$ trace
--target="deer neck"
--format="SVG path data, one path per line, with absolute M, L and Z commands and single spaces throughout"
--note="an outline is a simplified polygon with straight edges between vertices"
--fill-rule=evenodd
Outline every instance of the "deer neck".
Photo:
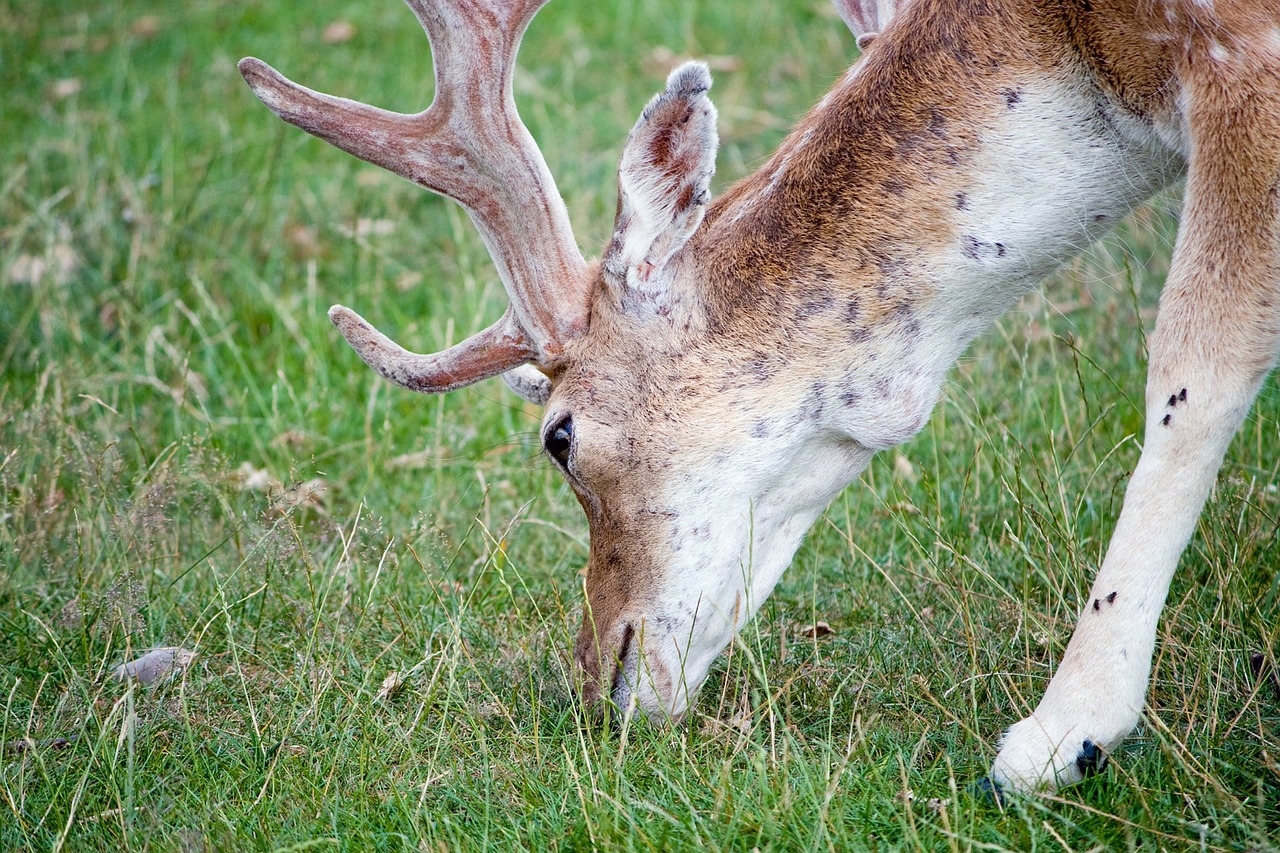
M 762 342 L 760 349 L 790 349 L 794 360 L 779 380 L 794 383 L 797 369 L 818 377 L 848 405 L 840 428 L 875 449 L 900 443 L 924 425 L 947 370 L 970 342 L 1025 292 L 1179 174 L 1182 160 L 1163 145 L 1150 122 L 1119 105 L 1095 83 L 1080 55 L 1043 33 L 1064 23 L 1041 20 L 1016 1 L 982 4 L 973 15 L 957 23 L 925 1 L 906 5 L 914 23 L 887 31 L 785 141 L 761 171 L 730 189 L 714 206 L 690 252 L 705 284 L 704 307 L 711 332 Z

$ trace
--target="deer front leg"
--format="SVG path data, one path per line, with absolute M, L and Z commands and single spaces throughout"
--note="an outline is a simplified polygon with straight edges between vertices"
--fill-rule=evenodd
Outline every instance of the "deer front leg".
M 1193 532 L 1227 448 L 1275 358 L 1280 334 L 1280 235 L 1277 228 L 1277 180 L 1280 176 L 1280 140 L 1264 127 L 1252 127 L 1246 98 L 1280 103 L 1280 87 L 1275 78 L 1230 79 L 1189 80 L 1187 122 L 1192 132 L 1192 151 L 1180 234 L 1151 346 L 1143 453 L 1129 485 L 1111 543 L 1060 665 L 1035 711 L 1006 731 L 992 769 L 992 780 L 1003 787 L 1023 791 L 1044 790 L 1075 782 L 1102 765 L 1138 721 L 1148 683 L 1158 621 L 1175 567 Z
M 1227 444 L 1249 407 L 1257 384 L 1242 376 L 1233 382 L 1209 365 L 1194 365 L 1176 357 L 1161 335 L 1164 357 L 1154 359 L 1150 369 L 1144 451 L 1126 493 L 1123 509 L 1105 559 L 1088 596 L 1063 659 L 1034 713 L 1007 730 L 992 769 L 992 778 L 1002 786 L 1022 791 L 1051 789 L 1077 781 L 1100 767 L 1137 723 L 1146 692 L 1157 627 L 1172 575 L 1212 486 Z

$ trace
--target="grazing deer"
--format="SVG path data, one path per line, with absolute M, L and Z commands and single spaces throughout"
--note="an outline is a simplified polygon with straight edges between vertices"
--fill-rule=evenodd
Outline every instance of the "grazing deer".
M 430 38 L 435 60 L 435 101 L 423 114 L 403 115 L 308 91 L 252 57 L 239 67 L 258 97 L 282 118 L 355 155 L 459 201 L 477 224 L 510 298 L 510 309 L 493 326 L 435 356 L 408 353 L 343 306 L 329 316 L 363 360 L 388 380 L 416 391 L 443 392 L 501 373 L 519 394 L 546 406 L 541 440 L 587 513 L 591 533 L 583 624 L 574 650 L 586 699 L 668 716 L 682 714 L 717 656 L 769 595 L 812 522 L 878 451 L 903 443 L 924 426 L 950 366 L 976 336 L 1030 288 L 1155 191 L 1186 175 L 1181 227 L 1150 350 L 1144 446 L 1110 545 L 1062 661 L 1036 710 L 1005 733 L 990 776 L 997 785 L 1020 790 L 1053 789 L 1097 767 L 1139 720 L 1166 590 L 1226 451 L 1280 348 L 1280 5 L 1268 0 L 836 0 L 866 52 L 757 172 L 710 200 L 717 136 L 707 68 L 692 62 L 675 70 L 635 124 L 620 158 L 615 231 L 599 260 L 583 261 L 552 178 L 512 99 L 512 70 L 521 36 L 544 0 L 407 0 Z

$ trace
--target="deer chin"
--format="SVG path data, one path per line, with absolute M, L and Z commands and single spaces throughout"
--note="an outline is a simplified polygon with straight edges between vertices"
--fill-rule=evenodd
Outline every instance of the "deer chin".
M 633 564 L 594 559 L 588 570 L 587 602 L 574 653 L 586 705 L 603 705 L 625 717 L 637 714 L 657 723 L 677 722 L 685 715 L 716 660 L 768 598 L 794 556 L 808 529 L 834 496 L 864 468 L 872 452 L 844 439 L 816 456 L 823 464 L 801 465 L 791 454 L 779 453 L 766 470 L 756 469 L 756 489 L 746 490 L 746 482 L 726 483 L 723 477 L 716 495 L 699 491 L 688 500 L 670 499 L 665 525 L 667 545 L 656 569 L 647 560 Z M 618 549 L 593 541 L 593 557 L 620 553 L 636 558 L 635 549 Z M 633 579 L 652 570 L 657 582 L 639 586 Z M 610 585 L 617 578 L 628 578 L 628 584 Z M 631 591 L 631 596 L 616 594 L 623 586 Z

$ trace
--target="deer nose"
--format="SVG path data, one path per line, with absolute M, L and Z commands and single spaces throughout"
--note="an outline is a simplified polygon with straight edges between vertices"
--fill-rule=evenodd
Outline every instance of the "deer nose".
M 629 622 L 625 627 L 621 642 L 618 648 L 611 686 L 610 697 L 616 709 L 623 717 L 630 716 L 635 710 L 635 686 L 640 667 L 638 649 L 633 654 L 634 630 Z
M 634 700 L 636 680 L 640 667 L 633 626 L 628 622 L 611 631 L 607 631 L 604 638 L 599 637 L 592 626 L 585 626 L 576 643 L 575 658 L 581 679 L 581 695 L 585 706 L 596 706 L 607 698 L 621 713 L 627 713 Z

